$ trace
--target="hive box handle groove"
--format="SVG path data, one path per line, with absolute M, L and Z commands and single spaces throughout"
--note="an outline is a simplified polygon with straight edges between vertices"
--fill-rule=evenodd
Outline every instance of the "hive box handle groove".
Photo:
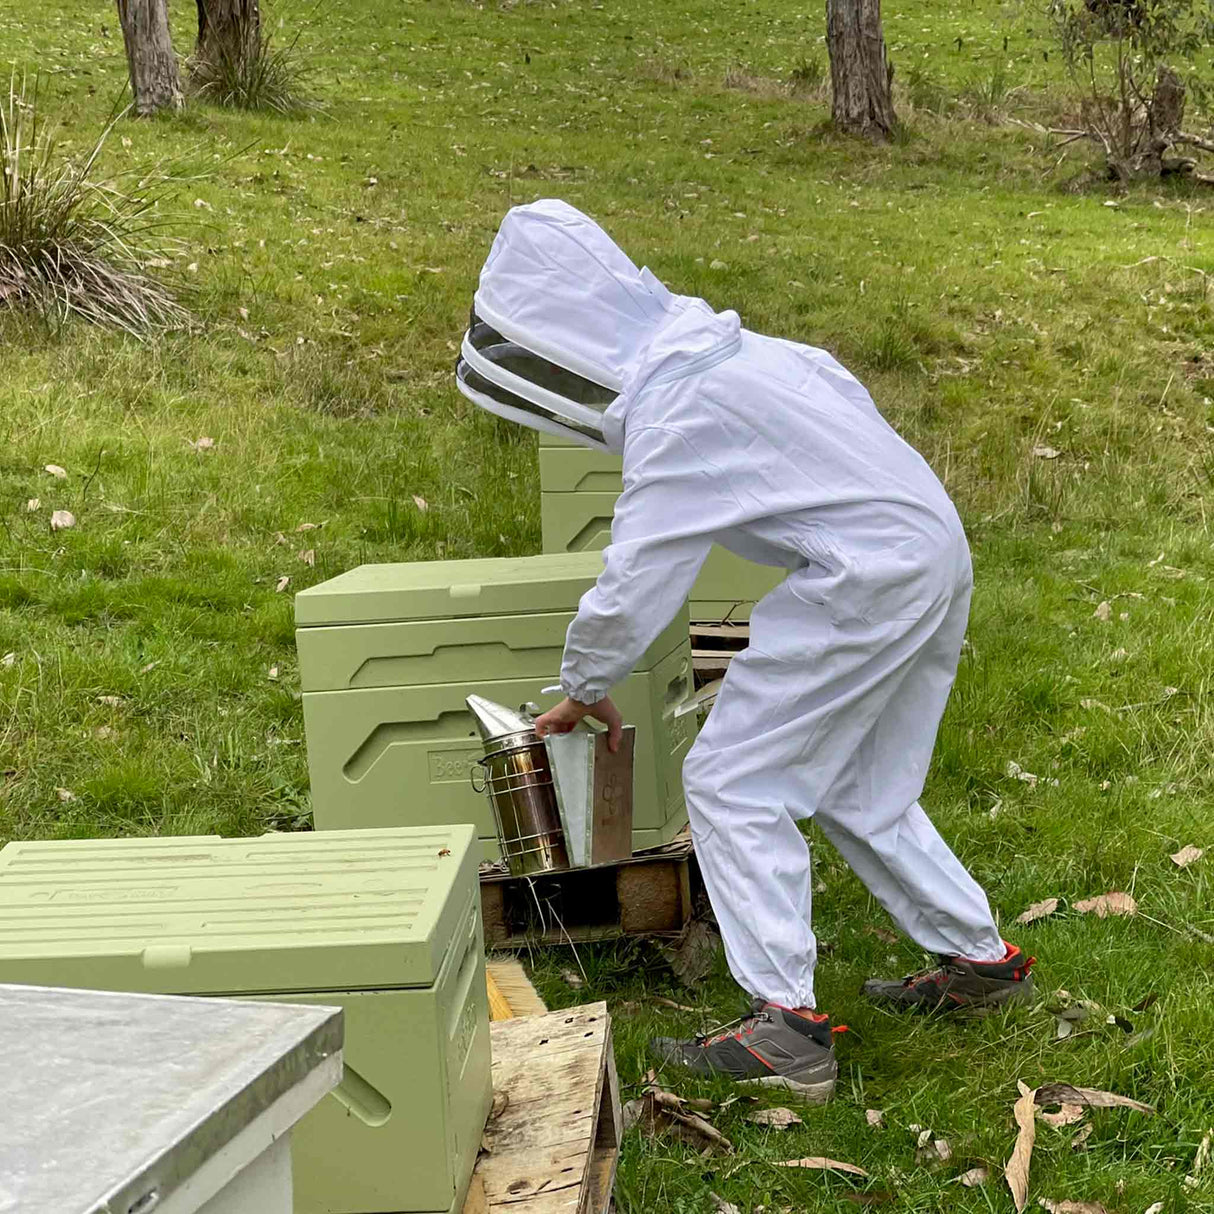
M 341 1082 L 331 1095 L 352 1114 L 371 1127 L 380 1127 L 388 1121 L 392 1110 L 391 1102 L 377 1089 L 349 1064 L 345 1062 Z
M 611 522 L 611 516 L 593 518 L 582 527 L 566 544 L 566 550 L 572 552 L 584 551 L 603 546 L 598 541 L 600 536 L 606 533 L 610 534 Z
M 343 766 L 342 773 L 351 783 L 358 783 L 392 745 L 413 742 L 433 742 L 436 737 L 463 738 L 469 733 L 471 717 L 466 711 L 449 711 L 439 714 L 436 731 L 434 720 L 383 722 L 372 731 Z

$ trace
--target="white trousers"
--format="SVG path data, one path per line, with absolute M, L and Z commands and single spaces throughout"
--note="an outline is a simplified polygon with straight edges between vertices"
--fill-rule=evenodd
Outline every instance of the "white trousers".
M 939 591 L 930 603 L 893 610 L 904 618 L 882 619 L 880 586 L 873 589 L 873 608 L 841 619 L 830 610 L 821 579 L 795 572 L 754 608 L 749 647 L 731 661 L 725 684 L 684 767 L 684 783 L 696 852 L 735 979 L 749 994 L 790 1007 L 814 1007 L 815 938 L 811 928 L 810 854 L 796 820 L 814 815 L 824 833 L 903 931 L 928 952 L 985 960 L 1001 960 L 1006 951 L 984 893 L 937 832 L 918 803 L 941 717 L 953 682 L 967 623 L 971 585 L 968 554 L 962 538 L 938 577 Z

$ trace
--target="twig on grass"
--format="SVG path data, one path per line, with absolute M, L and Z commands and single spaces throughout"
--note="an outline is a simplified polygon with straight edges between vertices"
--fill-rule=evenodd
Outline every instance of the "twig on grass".
M 99 447 L 95 467 L 83 483 L 80 500 L 82 507 L 85 503 L 87 498 L 87 494 L 93 481 L 99 473 L 105 451 L 104 447 Z

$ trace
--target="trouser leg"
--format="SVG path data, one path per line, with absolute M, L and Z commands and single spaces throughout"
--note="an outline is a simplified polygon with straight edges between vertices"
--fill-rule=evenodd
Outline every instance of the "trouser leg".
M 697 860 L 721 931 L 730 972 L 747 993 L 790 1008 L 814 1007 L 813 973 L 816 960 L 816 941 L 811 926 L 811 884 L 808 846 L 794 819 L 780 803 L 734 801 L 724 805 L 705 784 L 693 778 L 686 781 L 686 795 Z
M 821 818 L 828 836 L 910 935 L 928 948 L 987 960 L 998 936 L 981 891 L 940 838 L 917 804 L 955 670 L 968 609 L 968 588 L 944 596 L 917 619 L 833 623 L 823 605 L 805 601 L 788 581 L 759 604 L 751 619 L 752 646 L 733 660 L 720 697 L 685 766 L 685 787 L 697 852 L 723 936 L 732 974 L 749 993 L 791 1006 L 813 1006 L 812 977 L 817 948 L 809 921 L 811 906 L 809 856 L 795 820 L 826 809 Z
M 1003 959 L 1004 944 L 990 911 L 986 895 L 939 834 L 915 798 L 905 803 L 906 789 L 890 798 L 885 789 L 899 785 L 888 777 L 910 754 L 930 756 L 949 692 L 968 617 L 968 593 L 953 601 L 935 633 L 924 645 L 836 783 L 818 806 L 817 821 L 826 836 L 905 933 L 927 951 L 983 961 Z

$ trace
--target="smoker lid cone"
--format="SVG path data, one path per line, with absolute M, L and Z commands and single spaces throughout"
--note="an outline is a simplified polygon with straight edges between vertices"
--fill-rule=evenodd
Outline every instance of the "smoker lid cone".
M 488 742 L 506 735 L 532 731 L 534 727 L 534 718 L 526 714 L 499 704 L 477 695 L 471 695 L 466 698 L 466 704 L 475 719 L 483 741 Z

